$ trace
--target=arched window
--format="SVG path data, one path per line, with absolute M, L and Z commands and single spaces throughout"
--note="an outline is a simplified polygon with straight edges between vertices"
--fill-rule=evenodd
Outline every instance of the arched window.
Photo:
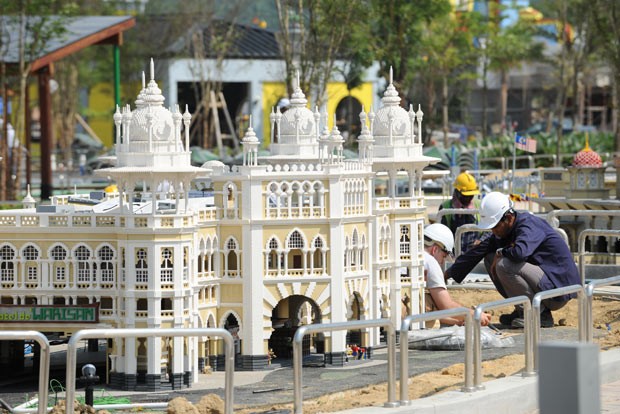
M 287 248 L 289 249 L 288 258 L 288 269 L 304 269 L 304 258 L 302 249 L 305 247 L 304 240 L 300 232 L 296 230 L 290 234 L 287 243 Z
M 268 246 L 269 251 L 268 252 L 268 269 L 273 270 L 278 270 L 278 260 L 279 252 L 278 254 L 279 245 L 278 240 L 274 237 L 270 239 Z
M 173 283 L 173 254 L 172 249 L 168 248 L 163 248 L 161 251 L 161 283 Z
M 405 255 L 410 254 L 410 231 L 409 226 L 404 225 L 400 227 L 400 254 Z
M 0 248 L 0 280 L 3 282 L 12 282 L 14 279 L 14 261 L 16 254 L 15 250 L 11 246 L 5 245 Z
M 39 268 L 38 262 L 40 257 L 39 249 L 32 245 L 27 245 L 23 252 L 23 260 L 25 261 L 25 265 L 26 279 L 30 282 L 34 282 L 38 280 Z
M 148 271 L 147 250 L 142 248 L 136 249 L 136 283 L 148 283 Z
M 50 251 L 50 256 L 54 262 L 53 265 L 53 274 L 56 282 L 62 282 L 66 281 L 66 266 L 65 261 L 68 255 L 67 251 L 63 246 L 57 245 Z
M 227 272 L 228 276 L 237 276 L 238 274 L 239 265 L 238 262 L 237 243 L 234 238 L 230 238 L 226 243 Z
M 75 252 L 75 258 L 77 262 L 77 282 L 91 282 L 91 253 L 89 248 L 85 246 L 79 246 Z
M 99 249 L 98 254 L 99 263 L 101 275 L 101 282 L 113 282 L 115 278 L 114 263 L 114 252 L 112 248 L 108 246 L 104 246 Z

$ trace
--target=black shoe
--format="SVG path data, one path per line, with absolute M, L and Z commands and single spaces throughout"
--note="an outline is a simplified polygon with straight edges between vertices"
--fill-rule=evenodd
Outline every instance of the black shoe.
M 540 328 L 550 328 L 554 327 L 554 321 L 550 310 L 546 309 L 540 314 Z M 523 317 L 519 318 L 515 318 L 510 325 L 514 328 L 524 328 L 525 323 Z
M 519 318 L 523 318 L 523 311 L 519 309 L 515 308 L 515 310 L 510 314 L 504 314 L 500 315 L 499 320 L 502 325 L 504 325 L 511 326 L 514 319 Z
M 549 328 L 554 327 L 554 320 L 551 312 L 549 309 L 545 309 L 542 313 L 541 311 L 540 318 L 541 328 Z

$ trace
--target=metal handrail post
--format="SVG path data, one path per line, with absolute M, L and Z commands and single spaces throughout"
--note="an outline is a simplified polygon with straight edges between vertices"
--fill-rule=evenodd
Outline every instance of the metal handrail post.
M 233 414 L 234 380 L 234 341 L 232 335 L 227 330 L 220 328 L 168 328 L 164 329 L 154 328 L 121 328 L 119 329 L 90 329 L 78 331 L 72 335 L 68 343 L 66 365 L 66 412 L 73 413 L 74 405 L 75 383 L 76 382 L 75 373 L 77 362 L 77 346 L 79 341 L 85 339 L 144 337 L 148 338 L 153 337 L 185 337 L 208 336 L 221 337 L 225 343 L 225 414 Z
M 463 307 L 455 308 L 408 316 L 402 321 L 400 333 L 400 406 L 411 404 L 408 393 L 408 333 L 412 324 L 416 322 L 424 322 L 430 320 L 440 319 L 451 316 L 465 316 L 465 370 L 464 374 L 465 378 L 465 384 L 461 391 L 468 392 L 474 391 L 472 366 L 473 362 L 472 351 L 473 346 L 472 339 L 473 331 L 471 314 L 470 309 Z
M 480 339 L 481 333 L 481 316 L 484 311 L 495 309 L 511 305 L 523 305 L 524 311 L 524 320 L 528 322 L 531 318 L 531 303 L 527 296 L 523 295 L 486 303 L 478 305 L 474 311 L 473 319 L 474 323 L 473 334 L 473 350 L 474 386 L 477 390 L 481 390 L 485 388 L 482 384 L 481 363 L 481 358 L 482 348 Z M 531 325 L 526 323 L 524 329 L 525 342 L 524 346 L 525 362 L 525 369 L 522 375 L 525 377 L 536 375 L 533 366 L 532 339 L 532 332 Z
M 585 341 L 585 330 L 583 324 L 583 313 L 585 309 L 584 302 L 585 297 L 584 292 L 584 287 L 581 285 L 572 285 L 564 287 L 558 288 L 539 292 L 535 295 L 532 301 L 532 312 L 533 314 L 531 320 L 533 325 L 532 328 L 534 335 L 533 350 L 534 348 L 534 366 L 537 371 L 538 367 L 538 347 L 540 340 L 540 311 L 542 300 L 560 296 L 573 293 L 577 293 L 579 302 L 578 307 L 578 321 L 579 337 L 580 341 Z
M 4 331 L 0 333 L 0 340 L 35 340 L 40 346 L 41 357 L 39 363 L 38 403 L 38 407 L 37 410 L 38 414 L 47 414 L 48 392 L 48 388 L 50 365 L 50 345 L 47 337 L 40 332 L 36 331 Z
M 293 362 L 294 396 L 294 413 L 299 414 L 303 413 L 302 372 L 302 341 L 304 336 L 308 334 L 328 331 L 332 332 L 353 329 L 371 328 L 382 327 L 387 330 L 388 352 L 388 401 L 383 405 L 386 407 L 397 407 L 399 404 L 396 398 L 395 354 L 396 350 L 395 344 L 396 340 L 394 324 L 388 319 L 376 319 L 374 320 L 361 320 L 319 324 L 304 325 L 297 329 L 293 338 Z
M 594 290 L 596 287 L 600 287 L 612 285 L 620 283 L 620 275 L 612 277 L 598 280 L 590 282 L 585 288 L 585 313 L 584 317 L 585 331 L 585 340 L 590 343 L 593 342 L 593 318 L 592 313 Z

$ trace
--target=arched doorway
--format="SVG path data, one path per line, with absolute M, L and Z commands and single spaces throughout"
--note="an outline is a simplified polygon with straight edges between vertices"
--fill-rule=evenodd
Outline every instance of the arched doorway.
M 358 292 L 354 292 L 350 300 L 350 305 L 347 319 L 350 321 L 355 320 L 361 320 L 364 312 L 363 307 L 363 300 L 361 296 Z M 362 334 L 362 330 L 348 330 L 346 340 L 348 344 L 352 345 L 354 344 L 359 346 L 363 345 Z
M 267 345 L 279 359 L 290 359 L 293 355 L 292 349 L 293 339 L 296 331 L 300 326 L 309 324 L 320 323 L 322 318 L 320 309 L 314 300 L 302 295 L 293 295 L 283 299 L 274 307 L 271 318 L 273 331 Z M 304 356 L 314 353 L 324 353 L 324 334 L 320 334 L 309 335 L 304 337 L 302 349 Z

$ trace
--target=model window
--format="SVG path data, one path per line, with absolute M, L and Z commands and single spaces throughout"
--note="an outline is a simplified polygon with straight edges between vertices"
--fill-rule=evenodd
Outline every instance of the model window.
M 148 283 L 148 270 L 147 253 L 146 249 L 136 249 L 136 283 Z
M 410 244 L 409 227 L 407 226 L 401 226 L 400 247 L 400 253 L 403 254 L 409 254 L 410 252 Z
M 85 246 L 79 246 L 75 252 L 75 258 L 77 261 L 78 282 L 91 282 L 91 269 L 90 256 L 91 258 L 90 250 Z
M 173 254 L 171 248 L 163 248 L 161 255 L 161 282 L 172 283 L 173 281 Z
M 0 278 L 2 282 L 9 282 L 13 281 L 14 275 L 14 266 L 15 250 L 9 246 L 5 245 L 0 250 Z
M 98 257 L 100 262 L 101 276 L 101 282 L 110 282 L 114 281 L 114 265 L 113 261 L 114 257 L 114 251 L 108 246 L 103 246 L 100 250 L 99 248 Z

